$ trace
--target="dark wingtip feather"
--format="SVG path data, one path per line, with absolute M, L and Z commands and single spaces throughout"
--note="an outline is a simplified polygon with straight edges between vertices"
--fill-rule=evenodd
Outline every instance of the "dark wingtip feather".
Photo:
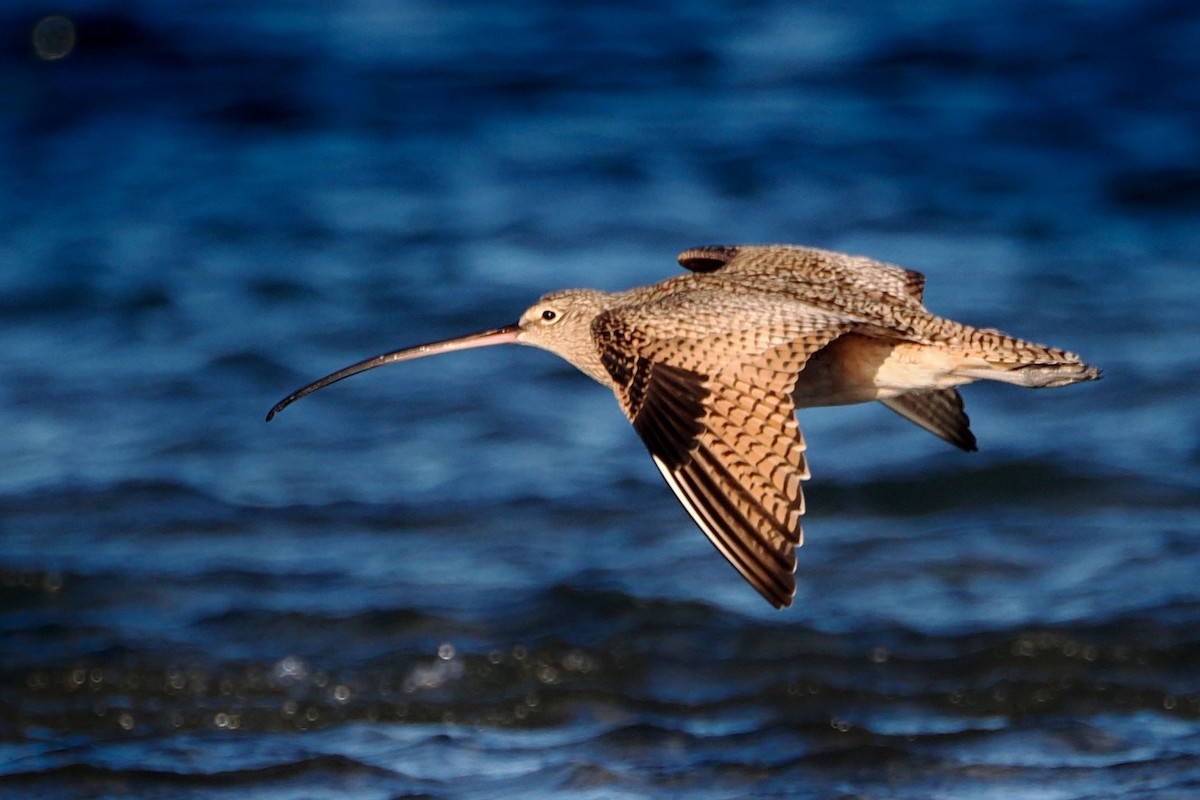
M 734 258 L 738 251 L 738 247 L 723 245 L 710 245 L 691 248 L 680 253 L 677 258 L 680 265 L 691 271 L 704 273 L 718 270 Z
M 911 392 L 893 397 L 881 399 L 881 403 L 893 411 L 951 444 L 967 452 L 974 452 L 978 450 L 976 439 L 969 426 L 969 419 L 965 412 L 962 398 L 954 388 L 939 390 L 930 390 Z

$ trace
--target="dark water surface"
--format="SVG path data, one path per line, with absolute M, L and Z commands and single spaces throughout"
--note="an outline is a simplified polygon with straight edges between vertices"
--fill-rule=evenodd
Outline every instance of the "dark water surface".
M 45 798 L 770 797 L 1192 798 L 1200 795 L 1200 12 L 1195 2 L 678 3 L 165 2 L 65 2 L 53 8 L 76 21 L 76 50 L 60 61 L 39 61 L 28 44 L 38 10 L 0 10 L 0 525 L 0 796 Z M 390 368 L 337 385 L 263 425 L 267 408 L 296 386 L 373 352 L 507 323 L 543 291 L 573 285 L 618 289 L 675 275 L 674 253 L 698 243 L 791 241 L 863 253 L 925 271 L 932 310 L 1078 351 L 1105 370 L 1105 381 L 1043 393 L 985 385 L 964 391 L 982 453 L 960 454 L 878 406 L 804 412 L 813 476 L 795 607 L 774 613 L 714 552 L 670 495 L 608 393 L 547 354 L 505 347 Z

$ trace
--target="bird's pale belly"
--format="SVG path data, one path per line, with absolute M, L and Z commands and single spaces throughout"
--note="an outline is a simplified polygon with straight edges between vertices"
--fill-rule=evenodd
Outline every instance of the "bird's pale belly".
M 971 379 L 954 373 L 962 364 L 962 358 L 937 348 L 908 342 L 891 341 L 849 333 L 839 338 L 810 358 L 799 377 L 793 395 L 797 408 L 862 403 L 895 396 L 913 390 L 946 388 L 967 382 Z

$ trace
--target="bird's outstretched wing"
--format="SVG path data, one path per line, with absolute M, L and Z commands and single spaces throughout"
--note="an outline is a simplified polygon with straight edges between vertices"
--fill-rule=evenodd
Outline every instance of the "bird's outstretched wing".
M 975 435 L 971 432 L 961 396 L 955 388 L 946 388 L 911 392 L 880 400 L 882 404 L 921 427 L 965 451 L 974 451 L 978 449 Z
M 801 482 L 809 477 L 803 437 L 796 420 L 791 396 L 797 377 L 811 354 L 842 334 L 846 327 L 830 326 L 728 363 L 712 360 L 716 367 L 701 373 L 694 359 L 673 359 L 670 342 L 639 343 L 635 329 L 624 324 L 620 315 L 611 314 L 598 319 L 593 327 L 606 367 L 615 380 L 617 397 L 669 486 L 718 551 L 776 608 L 790 605 L 795 591 L 795 547 L 802 543 L 801 516 L 805 511 Z
M 830 284 L 852 293 L 884 292 L 900 300 L 906 299 L 919 303 L 922 299 L 926 277 L 919 272 L 861 256 L 854 256 L 838 252 L 794 245 L 710 245 L 691 248 L 680 253 L 677 258 L 680 265 L 693 272 L 704 273 L 768 272 L 784 276 L 809 277 L 820 283 Z

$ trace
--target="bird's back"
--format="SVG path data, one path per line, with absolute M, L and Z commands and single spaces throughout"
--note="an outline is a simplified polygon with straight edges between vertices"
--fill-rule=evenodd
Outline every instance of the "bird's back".
M 679 262 L 696 274 L 687 277 L 699 282 L 712 281 L 712 289 L 755 296 L 765 306 L 787 306 L 793 304 L 802 309 L 818 309 L 851 326 L 861 335 L 936 347 L 958 357 L 980 359 L 1000 367 L 1040 365 L 1067 367 L 1071 379 L 1091 379 L 1099 373 L 1083 364 L 1075 353 L 1014 338 L 993 329 L 979 328 L 932 314 L 922 303 L 925 278 L 921 273 L 872 259 L 814 248 L 788 245 L 697 247 L 679 254 Z
M 877 261 L 813 248 L 774 245 L 718 248 L 695 248 L 680 255 L 685 266 L 715 249 L 729 259 L 718 268 L 698 270 L 654 284 L 620 293 L 609 311 L 635 321 L 644 336 L 665 339 L 693 339 L 726 335 L 749 336 L 745 344 L 755 352 L 815 328 L 845 323 L 920 340 L 929 322 L 936 319 L 919 302 L 925 279 L 920 273 Z

